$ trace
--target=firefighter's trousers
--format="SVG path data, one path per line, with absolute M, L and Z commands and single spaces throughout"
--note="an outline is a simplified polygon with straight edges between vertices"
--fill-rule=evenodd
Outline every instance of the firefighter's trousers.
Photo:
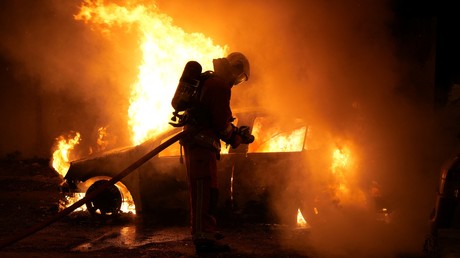
M 202 239 L 211 239 L 214 237 L 216 230 L 216 226 L 215 211 L 217 207 L 218 194 L 217 173 L 217 161 L 216 150 L 198 145 L 184 145 L 185 156 L 185 160 L 187 171 L 190 199 L 190 214 L 191 232 L 194 240 L 196 241 Z

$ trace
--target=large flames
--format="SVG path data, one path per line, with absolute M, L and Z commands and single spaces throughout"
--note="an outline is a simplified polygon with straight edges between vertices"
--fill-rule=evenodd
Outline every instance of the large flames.
M 202 65 L 204 70 L 212 69 L 212 59 L 218 57 L 225 56 L 227 52 L 227 46 L 216 46 L 211 39 L 200 33 L 188 33 L 178 27 L 173 25 L 172 18 L 161 12 L 155 4 L 145 5 L 135 4 L 136 1 L 127 3 L 123 6 L 101 0 L 85 0 L 82 4 L 79 13 L 75 15 L 75 20 L 81 20 L 105 34 L 110 34 L 112 27 L 124 27 L 128 29 L 134 26 L 138 27 L 139 47 L 143 55 L 142 63 L 138 65 L 139 74 L 132 85 L 126 87 L 131 87 L 130 105 L 127 111 L 129 127 L 132 135 L 132 143 L 136 145 L 170 128 L 168 122 L 172 112 L 172 108 L 170 102 L 185 64 L 188 60 L 196 60 Z M 53 167 L 65 175 L 68 168 L 68 159 L 67 164 L 61 168 Z
M 227 55 L 227 46 L 215 45 L 211 39 L 200 33 L 188 33 L 173 24 L 172 18 L 161 12 L 155 4 L 146 5 L 136 4 L 136 1 L 127 1 L 126 5 L 122 6 L 115 3 L 108 3 L 103 0 L 84 0 L 81 5 L 79 13 L 74 16 L 76 20 L 82 21 L 103 34 L 110 34 L 113 28 L 123 28 L 130 29 L 135 27 L 138 35 L 139 48 L 142 54 L 142 62 L 138 66 L 138 77 L 133 79 L 133 83 L 125 86 L 130 88 L 129 108 L 126 113 L 131 136 L 131 142 L 136 145 L 170 128 L 168 122 L 172 114 L 171 100 L 185 64 L 190 60 L 197 60 L 203 67 L 203 71 L 212 69 L 212 59 Z M 253 133 L 257 139 L 266 139 L 266 141 L 257 141 L 249 146 L 249 152 L 292 152 L 310 148 L 304 139 L 310 130 L 307 126 L 299 124 L 289 128 L 271 127 L 271 121 L 259 120 L 254 123 Z M 334 180 L 330 187 L 341 202 L 365 202 L 362 191 L 353 190 L 354 186 L 350 181 L 352 166 L 351 153 L 348 148 L 343 146 L 332 151 L 332 165 L 330 170 Z M 71 137 L 59 137 L 52 159 L 52 165 L 63 177 L 66 173 L 71 159 L 69 153 L 80 142 L 80 134 L 76 133 Z M 95 149 L 99 152 L 110 144 L 105 136 L 107 129 L 99 129 L 98 145 L 103 147 Z M 298 220 L 299 226 L 308 225 L 298 209 Z
M 138 78 L 131 86 L 130 106 L 128 112 L 129 124 L 132 134 L 132 143 L 138 144 L 164 131 L 169 128 L 168 122 L 172 112 L 170 101 L 174 93 L 178 80 L 187 61 L 192 60 L 198 61 L 202 65 L 204 70 L 210 70 L 212 66 L 212 59 L 225 56 L 228 47 L 215 45 L 211 39 L 200 33 L 188 33 L 178 27 L 173 25 L 172 18 L 161 12 L 155 4 L 145 5 L 131 5 L 129 1 L 124 7 L 113 3 L 106 3 L 102 0 L 94 1 L 86 0 L 81 7 L 80 13 L 75 16 L 76 20 L 81 20 L 92 25 L 97 29 L 107 33 L 113 26 L 124 26 L 129 27 L 135 25 L 139 31 L 139 47 L 143 53 L 142 62 L 139 66 Z
M 112 28 L 125 28 L 129 31 L 133 26 L 137 28 L 139 47 L 142 53 L 142 61 L 138 66 L 138 75 L 131 85 L 126 86 L 131 88 L 130 105 L 127 111 L 128 123 L 132 137 L 131 142 L 136 145 L 170 128 L 168 122 L 172 113 L 171 100 L 186 61 L 193 60 L 199 61 L 205 71 L 212 69 L 212 59 L 227 55 L 227 46 L 216 46 L 211 39 L 200 33 L 188 33 L 178 27 L 173 25 L 172 18 L 161 12 L 155 4 L 145 5 L 138 4 L 134 1 L 127 1 L 124 6 L 113 3 L 109 3 L 102 0 L 84 0 L 81 5 L 79 13 L 74 18 L 85 22 L 104 35 L 110 35 Z M 80 141 L 80 132 L 73 138 L 60 136 L 53 154 L 51 166 L 61 175 L 65 176 L 70 165 L 70 152 Z M 100 128 L 96 151 L 104 150 L 110 144 L 107 140 L 105 128 Z M 88 155 L 95 150 L 90 149 Z

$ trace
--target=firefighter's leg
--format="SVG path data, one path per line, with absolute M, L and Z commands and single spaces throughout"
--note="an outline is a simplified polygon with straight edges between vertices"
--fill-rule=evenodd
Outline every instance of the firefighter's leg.
M 219 189 L 217 188 L 211 187 L 210 198 L 210 205 L 209 214 L 215 218 L 217 217 L 218 206 L 219 196 Z M 214 236 L 214 237 L 216 240 L 220 240 L 224 238 L 224 234 L 218 231 L 215 231 Z
M 214 184 L 212 177 L 215 173 L 212 168 L 215 168 L 215 155 L 212 150 L 198 146 L 192 147 L 185 148 L 186 163 L 189 181 L 190 191 L 191 217 L 192 235 L 197 238 L 202 238 L 213 235 L 216 229 L 216 219 L 210 214 L 211 196 L 211 189 Z
M 214 217 L 209 213 L 210 209 L 210 184 L 209 179 L 199 179 L 197 180 L 192 180 L 192 220 L 192 232 L 194 240 L 205 239 L 213 239 L 214 233 L 216 229 L 216 221 Z
M 216 217 L 217 213 L 219 196 L 219 192 L 218 188 L 211 187 L 210 192 L 210 203 L 209 212 L 212 216 Z
M 211 149 L 198 148 L 185 148 L 186 163 L 187 167 L 190 188 L 191 220 L 192 235 L 197 252 L 212 252 L 229 251 L 229 246 L 217 242 L 215 238 L 216 232 L 216 221 L 214 215 L 217 204 L 217 181 L 215 177 L 217 172 L 215 154 Z

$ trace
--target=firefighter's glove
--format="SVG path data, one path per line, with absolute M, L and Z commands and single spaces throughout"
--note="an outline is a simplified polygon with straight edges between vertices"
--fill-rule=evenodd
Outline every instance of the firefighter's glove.
M 250 128 L 251 127 L 246 126 L 242 126 L 238 128 L 238 133 L 237 133 L 241 138 L 241 143 L 245 144 L 249 144 L 253 142 L 255 139 L 253 135 L 251 135 Z
M 240 144 L 248 144 L 253 142 L 254 141 L 254 137 L 250 132 L 250 127 L 246 126 L 237 127 L 232 125 L 232 131 L 230 139 L 229 138 L 228 144 L 230 144 L 233 149 L 237 148 Z
M 227 140 L 227 144 L 231 146 L 234 149 L 238 147 L 242 142 L 243 140 L 241 134 L 240 136 L 240 132 L 239 128 L 232 124 L 231 123 L 232 129 L 231 135 L 230 137 L 228 142 Z

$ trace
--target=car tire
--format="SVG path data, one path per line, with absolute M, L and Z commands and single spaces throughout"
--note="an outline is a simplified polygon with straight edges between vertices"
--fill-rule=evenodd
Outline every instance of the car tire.
M 99 194 L 93 198 L 87 201 L 86 204 L 88 210 L 91 215 L 99 217 L 110 217 L 118 215 L 120 211 L 123 200 L 122 194 L 116 185 L 111 185 Z M 109 181 L 107 180 L 99 180 L 95 182 L 87 189 L 86 194 L 87 195 L 95 190 L 102 185 Z

